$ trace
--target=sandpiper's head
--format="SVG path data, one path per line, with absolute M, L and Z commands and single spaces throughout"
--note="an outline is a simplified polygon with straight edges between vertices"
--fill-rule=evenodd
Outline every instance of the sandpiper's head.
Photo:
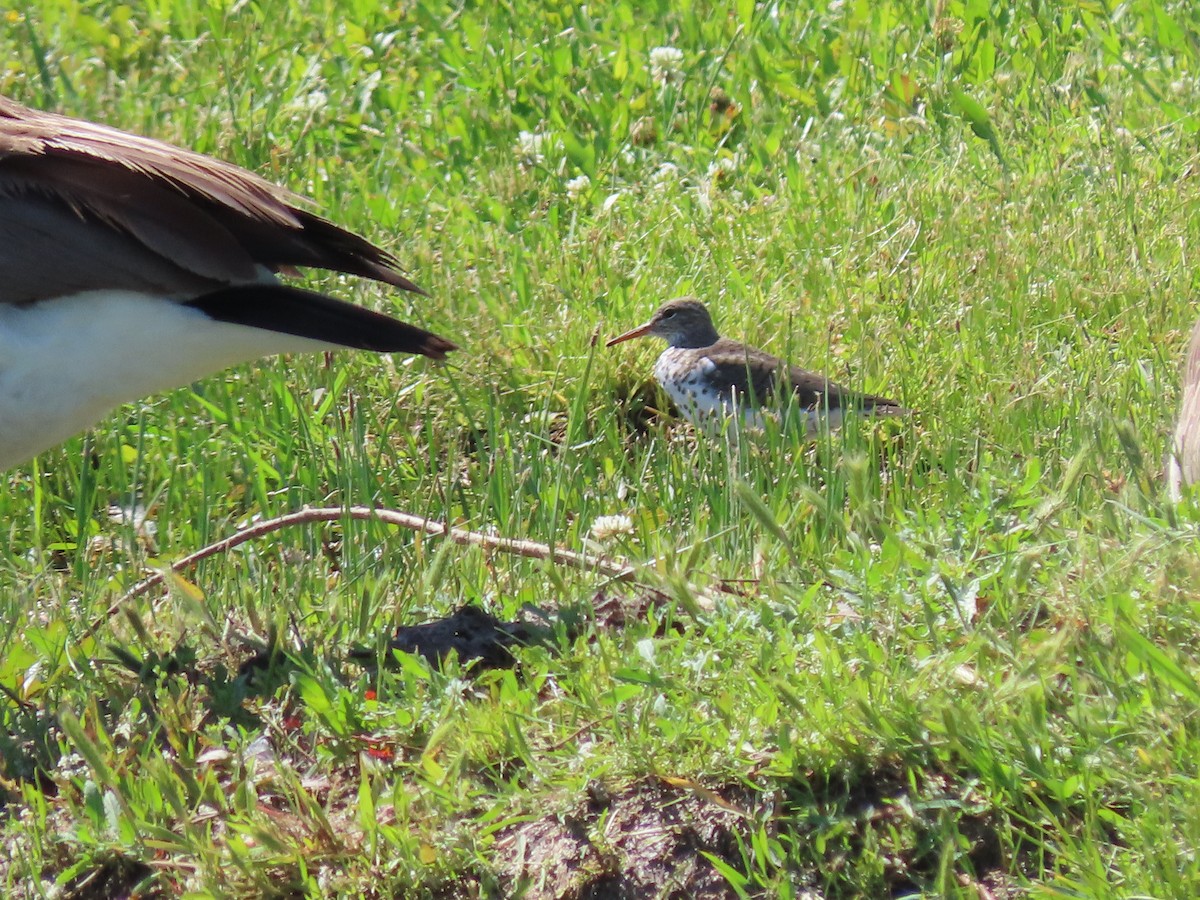
M 646 323 L 608 341 L 606 346 L 611 346 L 640 336 L 651 335 L 662 338 L 672 347 L 689 348 L 707 347 L 720 339 L 709 313 L 704 305 L 693 298 L 686 297 L 668 301 L 662 305 Z

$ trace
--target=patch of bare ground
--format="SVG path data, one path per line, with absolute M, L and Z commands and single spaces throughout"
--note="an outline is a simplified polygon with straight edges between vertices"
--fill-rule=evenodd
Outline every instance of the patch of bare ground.
M 724 860 L 734 867 L 740 866 L 739 838 L 746 839 L 750 821 L 768 816 L 764 795 L 742 787 L 708 789 L 679 780 L 649 777 L 611 794 L 593 782 L 585 802 L 568 814 L 551 814 L 509 826 L 498 834 L 494 849 L 507 894 L 535 900 L 636 900 L 652 898 L 737 897 L 735 893 L 705 854 Z
M 493 847 L 504 894 L 539 900 L 595 900 L 599 898 L 719 898 L 740 896 L 710 861 L 714 857 L 743 872 L 751 829 L 765 823 L 769 837 L 797 850 L 780 876 L 810 900 L 859 895 L 844 877 L 864 851 L 883 855 L 884 866 L 880 897 L 927 896 L 949 877 L 965 896 L 988 900 L 1010 900 L 1027 895 L 1015 873 L 1027 870 L 1022 841 L 1009 835 L 963 786 L 942 775 L 921 773 L 910 778 L 884 769 L 808 777 L 802 785 L 776 793 L 739 786 L 709 789 L 681 779 L 645 778 L 612 795 L 593 783 L 586 800 L 567 813 L 551 813 L 506 827 Z M 948 870 L 944 854 L 956 852 Z

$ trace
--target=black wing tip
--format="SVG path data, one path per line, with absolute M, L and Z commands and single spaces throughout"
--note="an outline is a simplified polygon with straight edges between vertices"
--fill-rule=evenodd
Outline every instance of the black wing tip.
M 861 394 L 843 389 L 833 390 L 827 389 L 824 401 L 831 410 L 852 410 L 868 416 L 911 416 L 913 411 L 894 400 L 877 395 Z M 835 387 L 830 382 L 828 387 Z
M 390 285 L 402 290 L 416 294 L 423 297 L 427 297 L 431 296 L 428 292 L 406 277 L 397 273 L 393 270 L 389 270 L 391 277 L 387 279 L 379 279 Z
M 311 255 L 302 260 L 290 260 L 291 265 L 310 266 L 366 277 L 418 295 L 428 296 L 427 292 L 407 277 L 398 259 L 390 252 L 357 233 L 337 224 L 317 213 L 293 207 L 292 211 L 300 221 L 303 235 L 311 242 L 308 248 Z
M 422 288 L 407 278 L 401 277 L 401 284 L 396 286 L 402 289 L 411 292 L 423 297 L 430 297 L 431 295 Z
M 418 353 L 436 361 L 444 361 L 448 353 L 458 350 L 458 346 L 452 342 L 432 333 L 426 333 L 426 337 Z
M 345 270 L 352 274 L 360 274 L 402 290 L 424 296 L 429 296 L 428 292 L 408 278 L 398 261 L 388 252 L 366 242 L 367 247 L 374 251 L 371 255 L 360 255 L 362 266 L 357 271 Z
M 388 315 L 319 293 L 286 285 L 244 285 L 219 290 L 191 300 L 186 305 L 198 309 L 215 320 L 302 337 L 330 345 L 381 353 L 401 352 L 421 355 L 440 361 L 458 347 L 449 340 Z
M 371 323 L 374 327 L 359 340 L 355 340 L 353 335 L 347 335 L 347 340 L 338 341 L 343 347 L 381 353 L 406 353 L 424 356 L 435 361 L 444 361 L 449 353 L 458 349 L 457 345 L 438 335 L 376 313 L 385 321 Z

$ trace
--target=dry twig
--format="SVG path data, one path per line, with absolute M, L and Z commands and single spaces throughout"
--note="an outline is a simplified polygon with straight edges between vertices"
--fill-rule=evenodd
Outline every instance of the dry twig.
M 158 572 L 140 582 L 111 604 L 109 608 L 89 626 L 84 638 L 91 637 L 126 603 L 165 582 L 168 573 L 182 572 L 207 558 L 227 551 L 246 542 L 290 526 L 342 520 L 376 520 L 383 523 L 436 536 L 444 536 L 461 545 L 474 546 L 536 559 L 547 560 L 580 570 L 593 572 L 618 581 L 631 581 L 636 570 L 630 563 L 598 555 L 592 555 L 556 548 L 538 542 L 500 537 L 448 526 L 440 522 L 397 510 L 355 506 L 346 508 L 306 508 L 274 518 L 258 522 L 176 561 L 166 570 Z

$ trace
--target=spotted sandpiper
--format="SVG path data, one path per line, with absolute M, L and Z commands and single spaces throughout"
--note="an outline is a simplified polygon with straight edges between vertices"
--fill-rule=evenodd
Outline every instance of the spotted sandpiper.
M 646 334 L 666 339 L 668 346 L 655 363 L 654 376 L 688 421 L 712 431 L 740 414 L 741 422 L 752 428 L 762 428 L 767 414 L 773 407 L 782 413 L 787 390 L 792 392 L 810 433 L 822 426 L 838 428 L 847 409 L 870 415 L 906 415 L 907 410 L 888 398 L 850 391 L 819 374 L 794 367 L 765 352 L 720 336 L 705 305 L 690 297 L 665 302 L 646 323 L 606 342 L 608 347 Z
M 369 278 L 406 290 L 418 291 L 389 252 L 303 208 L 303 199 L 230 163 L 97 124 L 34 110 L 0 96 L 0 472 L 86 428 L 118 404 L 190 382 L 231 365 L 278 353 L 352 348 L 381 352 L 409 352 L 439 359 L 455 347 L 449 341 L 398 320 L 319 293 L 279 284 L 275 273 L 293 274 L 297 267 L 316 267 Z

